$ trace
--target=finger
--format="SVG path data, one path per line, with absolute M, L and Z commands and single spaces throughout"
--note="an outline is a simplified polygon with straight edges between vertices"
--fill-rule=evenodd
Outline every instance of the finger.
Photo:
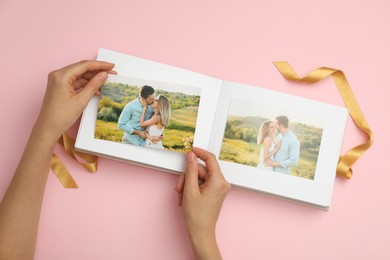
M 77 80 L 76 81 L 74 84 L 74 89 L 77 90 L 84 87 L 84 86 L 90 81 L 84 78 L 81 78 Z
M 197 147 L 193 147 L 192 150 L 195 153 L 198 158 L 205 162 L 206 166 L 206 170 L 207 169 L 209 173 L 220 172 L 220 168 L 218 163 L 214 154 L 202 149 Z
M 89 80 L 93 78 L 98 72 L 94 71 L 89 71 L 85 73 L 80 76 L 80 78 L 83 78 Z
M 178 181 L 175 188 L 175 191 L 179 193 L 183 192 L 184 186 L 185 177 L 184 172 L 178 179 Z
M 115 65 L 115 64 L 103 61 L 80 61 L 82 62 L 75 63 L 68 66 L 64 68 L 66 78 L 67 77 L 71 77 L 83 75 L 85 73 L 89 71 L 108 71 L 113 69 Z
M 198 183 L 199 185 L 203 183 L 205 179 L 207 172 L 207 171 L 204 165 L 200 164 L 198 164 Z M 175 191 L 178 193 L 182 193 L 184 189 L 185 178 L 185 174 L 183 174 L 179 176 L 177 183 L 175 187 Z
M 198 191 L 199 193 L 198 174 L 198 164 L 196 155 L 192 152 L 188 152 L 186 155 L 186 166 L 185 175 L 184 190 L 188 190 L 194 192 L 194 191 Z
M 99 90 L 106 80 L 108 76 L 107 72 L 103 71 L 97 74 L 84 86 L 83 90 L 79 92 L 79 98 L 81 99 L 80 102 L 85 102 L 85 105 Z
M 207 170 L 205 166 L 201 164 L 198 164 L 198 177 L 199 179 L 204 181 L 207 174 Z
M 113 70 L 108 70 L 107 73 L 110 74 L 116 75 L 119 73 L 117 71 Z
M 93 78 L 96 74 L 100 72 L 101 71 L 87 71 L 87 72 L 79 76 L 78 79 L 81 78 L 83 78 L 89 80 Z M 108 74 L 117 75 L 117 72 L 113 70 L 110 70 L 106 71 Z
M 183 199 L 183 193 L 182 192 L 178 194 L 178 204 L 181 208 L 182 207 Z
M 185 174 L 184 173 L 180 175 L 178 181 L 176 185 L 175 190 L 178 194 L 178 204 L 181 208 L 183 199 L 183 194 L 185 178 Z

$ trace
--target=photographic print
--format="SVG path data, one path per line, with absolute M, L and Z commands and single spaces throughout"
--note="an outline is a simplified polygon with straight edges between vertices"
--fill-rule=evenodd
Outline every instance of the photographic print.
M 161 82 L 126 77 L 114 75 L 110 75 L 108 79 L 102 87 L 99 103 L 94 137 L 97 139 L 121 143 L 125 145 L 131 145 L 182 152 L 188 151 L 193 144 L 201 92 L 201 89 L 185 86 Z
M 311 114 L 306 111 L 297 110 L 292 107 L 284 107 L 279 104 L 272 105 L 259 102 L 249 101 L 238 99 L 231 99 L 222 143 L 219 158 L 221 160 L 249 166 L 264 170 L 296 176 L 311 180 L 314 180 L 324 124 L 324 119 L 320 116 Z
M 116 63 L 115 70 L 123 76 L 111 75 L 101 90 L 101 95 L 92 98 L 83 112 L 75 144 L 75 150 L 129 163 L 180 174 L 185 170 L 185 157 L 182 152 L 188 150 L 193 145 L 212 152 L 219 160 L 219 165 L 227 181 L 236 187 L 305 203 L 325 209 L 329 207 L 340 152 L 344 135 L 345 126 L 349 114 L 346 108 L 323 103 L 313 100 L 274 91 L 264 88 L 223 80 L 164 64 L 100 48 L 97 59 Z M 138 110 L 135 117 L 130 117 L 133 102 L 137 104 Z M 134 134 L 139 142 L 132 145 Z M 154 91 L 152 96 L 149 92 L 151 87 Z M 288 158 L 280 158 L 288 154 Z

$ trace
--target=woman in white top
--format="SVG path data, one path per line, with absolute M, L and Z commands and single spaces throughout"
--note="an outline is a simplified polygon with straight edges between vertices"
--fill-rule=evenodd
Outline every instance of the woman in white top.
M 268 159 L 269 159 L 273 160 L 274 156 L 274 155 L 279 149 L 281 144 L 281 140 L 277 141 L 275 141 L 276 126 L 275 122 L 274 122 L 270 120 L 264 122 L 260 128 L 259 134 L 257 139 L 257 143 L 262 145 L 260 152 L 259 161 L 257 168 L 259 168 L 267 170 L 273 170 L 273 167 L 265 165 L 264 162 Z
M 158 95 L 154 100 L 154 101 L 151 105 L 154 111 L 154 113 L 149 120 L 145 121 L 144 118 L 148 105 L 145 100 L 141 100 L 143 106 L 143 110 L 142 115 L 140 121 L 140 127 L 147 127 L 148 137 L 146 140 L 145 147 L 150 147 L 155 148 L 164 149 L 162 142 L 162 135 L 165 128 L 169 123 L 171 115 L 171 107 L 168 98 L 162 95 Z

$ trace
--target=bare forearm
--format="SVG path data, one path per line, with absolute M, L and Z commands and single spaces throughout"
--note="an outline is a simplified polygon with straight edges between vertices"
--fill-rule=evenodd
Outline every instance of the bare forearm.
M 143 139 L 145 139 L 146 138 L 145 131 L 138 130 L 134 130 L 133 133 L 133 134 L 137 135 Z
M 144 119 L 146 111 L 146 108 L 144 108 L 142 112 L 142 114 L 140 120 L 140 125 L 141 127 L 145 127 L 144 122 L 146 121 Z
M 35 124 L 34 128 L 13 178 L 0 205 L 0 259 L 33 259 L 34 255 L 40 212 L 45 188 L 51 160 L 52 151 L 55 145 L 55 141 L 56 137 L 50 137 L 50 135 L 45 135 L 41 125 Z
M 281 167 L 281 164 L 280 163 L 276 161 L 275 161 L 270 160 L 266 161 L 266 164 L 273 167 Z
M 116 74 L 112 70 L 115 64 L 99 61 L 82 61 L 49 73 L 46 91 L 39 117 L 34 127 L 19 164 L 12 180 L 0 205 L 0 259 L 33 259 L 34 255 L 39 219 L 41 207 L 53 150 L 56 143 L 61 134 L 74 124 L 93 95 L 100 93 L 100 88 L 107 78 L 109 73 Z
M 270 152 L 268 152 L 267 157 L 267 159 L 271 158 L 272 156 L 276 154 L 276 152 L 280 149 L 275 149 Z
M 190 235 L 190 240 L 194 255 L 195 259 L 198 260 L 206 260 L 210 259 L 215 260 L 222 259 L 218 246 L 215 235 L 215 233 L 211 232 L 206 233 L 208 234 L 202 235 Z

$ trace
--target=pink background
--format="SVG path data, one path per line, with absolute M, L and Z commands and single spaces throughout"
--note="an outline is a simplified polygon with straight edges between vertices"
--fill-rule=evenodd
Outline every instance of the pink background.
M 233 189 L 226 200 L 217 227 L 219 245 L 225 259 L 390 259 L 390 212 L 389 208 L 390 178 L 387 161 L 389 156 L 388 115 L 385 103 L 389 101 L 390 21 L 390 2 L 386 0 L 343 0 L 316 1 L 308 0 L 284 1 L 259 0 L 203 1 L 154 0 L 140 1 L 114 0 L 110 1 L 54 0 L 28 1 L 2 0 L 0 4 L 0 69 L 2 77 L 0 110 L 2 122 L 0 138 L 0 196 L 2 197 L 15 169 L 39 110 L 46 83 L 46 76 L 49 71 L 83 59 L 95 59 L 99 46 L 181 67 L 220 78 L 264 87 L 342 106 L 342 101 L 331 78 L 312 86 L 293 84 L 284 80 L 271 62 L 277 60 L 288 60 L 301 76 L 322 65 L 342 69 L 346 74 L 357 98 L 376 137 L 374 145 L 354 166 L 354 177 L 350 180 L 336 179 L 331 208 L 328 212 L 261 195 Z M 96 174 L 87 173 L 58 149 L 61 156 L 81 188 L 74 190 L 63 189 L 52 173 L 49 178 L 42 211 L 36 255 L 36 259 L 189 259 L 192 255 L 174 190 L 178 176 L 104 159 L 100 159 L 100 168 Z M 342 151 L 344 151 L 367 139 L 349 119 Z

